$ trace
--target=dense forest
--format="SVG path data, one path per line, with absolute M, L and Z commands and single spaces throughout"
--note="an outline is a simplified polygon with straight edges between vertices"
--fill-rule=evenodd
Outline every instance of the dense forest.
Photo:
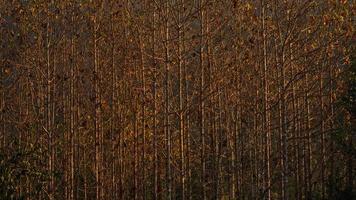
M 178 199 L 187 200 L 293 200 L 356 200 L 356 143 L 356 84 L 355 21 L 356 3 L 352 0 L 0 0 L 0 200 L 122 200 Z

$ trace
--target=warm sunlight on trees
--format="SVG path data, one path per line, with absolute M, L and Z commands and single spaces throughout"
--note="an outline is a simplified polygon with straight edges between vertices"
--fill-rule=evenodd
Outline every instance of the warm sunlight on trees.
M 118 199 L 188 199 L 232 199 L 283 199 L 355 199 L 356 72 L 355 61 L 355 2 L 345 0 L 119 0 L 61 0 L 0 0 L 0 200 L 19 199 L 31 200 Z

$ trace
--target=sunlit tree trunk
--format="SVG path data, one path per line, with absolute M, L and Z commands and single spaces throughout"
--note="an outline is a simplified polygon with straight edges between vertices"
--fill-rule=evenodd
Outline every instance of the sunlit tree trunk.
M 51 114 L 52 106 L 51 108 L 52 102 L 51 90 L 52 80 L 53 82 L 51 67 L 51 48 L 50 50 L 51 45 L 50 30 L 51 32 L 50 23 L 50 19 L 49 6 L 54 3 L 50 1 L 47 5 L 47 12 L 46 33 L 46 67 L 47 72 L 46 95 L 46 116 L 45 120 L 46 128 L 46 132 L 48 140 L 47 142 L 48 160 L 48 170 L 49 174 L 48 189 L 48 196 L 50 200 L 54 199 L 54 192 L 53 194 L 54 185 L 53 183 L 54 179 L 53 172 L 54 166 L 54 162 L 52 154 L 53 154 L 53 138 L 52 121 L 51 116 L 52 118 L 52 112 Z
M 116 183 L 117 175 L 116 171 L 117 171 L 116 165 L 117 161 L 117 155 L 121 156 L 119 155 L 121 154 L 117 154 L 116 147 L 116 141 L 115 134 L 117 131 L 117 117 L 119 114 L 117 110 L 117 95 L 116 97 L 118 87 L 117 86 L 117 77 L 115 61 L 116 52 L 115 49 L 115 32 L 114 27 L 115 17 L 113 13 L 113 10 L 111 10 L 110 18 L 111 40 L 111 101 L 110 128 L 111 153 L 111 184 L 110 182 L 111 198 L 113 199 L 117 199 L 117 187 Z
M 266 162 L 266 185 L 265 187 L 267 191 L 267 199 L 270 200 L 271 198 L 271 184 L 270 153 L 271 149 L 270 148 L 270 143 L 271 138 L 270 137 L 270 133 L 268 125 L 268 115 L 269 117 L 268 108 L 268 93 L 269 93 L 268 89 L 267 70 L 268 70 L 267 65 L 267 46 L 266 29 L 265 20 L 266 16 L 265 11 L 265 1 L 261 0 L 261 4 L 262 14 L 262 29 L 263 51 L 263 115 L 262 119 L 263 123 L 262 125 L 263 127 L 263 131 L 262 131 L 265 136 L 265 152 L 266 158 L 265 156 Z
M 204 200 L 206 200 L 206 182 L 205 178 L 206 174 L 205 151 L 205 113 L 204 92 L 205 83 L 204 76 L 205 71 L 204 68 L 204 52 L 203 54 L 204 48 L 204 37 L 205 33 L 204 20 L 204 10 L 203 6 L 204 4 L 203 0 L 198 0 L 199 17 L 200 21 L 200 41 L 199 58 L 200 72 L 200 76 L 199 80 L 200 82 L 199 91 L 200 95 L 199 99 L 200 105 L 200 124 L 201 154 L 201 158 L 200 156 L 201 162 L 201 186 L 202 190 L 201 197 Z
M 138 149 L 138 131 L 139 133 L 138 126 L 138 113 L 137 109 L 138 105 L 138 100 L 136 96 L 135 95 L 135 100 L 134 117 L 133 121 L 134 131 L 134 153 L 134 167 L 133 171 L 134 173 L 134 189 L 133 187 L 134 195 L 133 193 L 134 197 L 135 200 L 138 199 L 139 187 L 138 189 L 139 179 L 138 170 L 139 166 L 138 157 L 139 154 Z M 137 73 L 136 70 L 135 68 L 135 73 Z M 137 76 L 134 77 L 137 78 Z
M 70 184 L 69 199 L 74 199 L 75 182 L 74 178 L 75 162 L 75 151 L 74 153 L 75 147 L 75 137 L 76 133 L 75 130 L 76 122 L 75 115 L 76 117 L 75 98 L 75 70 L 76 66 L 75 51 L 75 42 L 73 34 L 72 34 L 70 38 L 70 79 L 69 77 L 70 83 L 70 98 L 69 103 L 70 117 L 70 134 L 69 138 L 70 150 L 70 170 L 69 168 L 70 175 L 70 179 L 69 177 Z M 71 22 L 74 23 L 74 16 L 71 16 Z
M 312 153 L 310 123 L 310 114 L 309 87 L 309 77 L 308 73 L 305 74 L 304 83 L 304 89 L 303 87 L 304 93 L 304 101 L 305 111 L 305 129 L 306 147 L 305 152 L 306 150 L 305 157 L 305 174 L 303 175 L 307 178 L 305 178 L 306 198 L 309 199 L 311 198 L 312 186 L 311 178 L 312 174 L 311 168 L 312 160 Z
M 140 52 L 141 58 L 140 56 L 141 74 L 141 102 L 142 100 L 141 107 L 141 124 L 142 128 L 141 132 L 142 136 L 142 156 L 142 164 L 141 168 L 142 172 L 142 178 L 141 182 L 142 186 L 142 198 L 145 200 L 146 198 L 146 171 L 145 172 L 146 165 L 146 161 L 145 159 L 146 155 L 146 151 L 145 147 L 146 143 L 146 127 L 145 104 L 146 93 L 145 74 L 145 68 L 144 57 L 143 53 L 144 49 L 143 35 L 142 35 L 139 30 L 139 40 Z
M 292 131 L 293 145 L 294 153 L 293 151 L 294 159 L 294 163 L 295 167 L 294 171 L 295 191 L 295 196 L 293 196 L 297 199 L 301 199 L 300 192 L 301 194 L 300 187 L 300 162 L 299 164 L 300 156 L 299 152 L 300 146 L 300 140 L 298 124 L 300 119 L 299 118 L 298 100 L 296 98 L 296 85 L 294 82 L 292 85 L 292 95 L 291 99 L 292 103 Z M 291 61 L 294 59 L 293 55 L 292 46 L 293 45 L 289 44 L 289 58 L 291 62 L 291 72 L 290 70 L 291 77 L 295 77 L 296 71 L 294 63 Z
M 192 180 L 191 159 L 191 142 L 190 121 L 190 113 L 189 115 L 190 110 L 188 106 L 189 98 L 189 92 L 190 88 L 188 76 L 189 76 L 188 71 L 188 67 L 187 67 L 185 59 L 183 59 L 183 65 L 184 89 L 185 93 L 184 94 L 184 104 L 187 107 L 185 111 L 186 115 L 185 116 L 185 122 L 184 127 L 186 138 L 185 136 L 186 142 L 186 171 L 187 189 L 186 193 L 187 199 L 191 200 L 192 196 Z M 186 50 L 186 45 L 185 40 L 183 40 L 182 43 L 182 51 L 185 52 Z M 184 39 L 186 34 L 185 35 L 185 31 L 183 31 L 182 34 L 182 38 Z M 183 10 L 187 9 L 186 8 L 186 4 L 184 2 L 183 4 Z M 186 0 L 181 0 L 184 1 Z
M 180 155 L 180 171 L 181 169 L 180 180 L 181 194 L 180 198 L 184 200 L 185 198 L 185 184 L 186 179 L 185 174 L 186 174 L 185 169 L 185 156 L 184 158 L 185 153 L 184 142 L 185 140 L 184 135 L 185 137 L 184 130 L 184 121 L 183 100 L 183 68 L 184 68 L 183 64 L 182 49 L 183 41 L 182 32 L 185 30 L 181 21 L 181 12 L 185 12 L 180 9 L 185 6 L 183 1 L 184 0 L 181 0 L 177 3 L 179 3 L 178 8 L 179 6 L 178 13 L 178 65 L 179 93 L 179 131 Z
M 94 103 L 95 107 L 94 121 L 95 143 L 95 177 L 96 199 L 99 200 L 101 197 L 101 150 L 101 123 L 100 94 L 99 86 L 100 82 L 99 75 L 99 67 L 98 46 L 98 40 L 97 31 L 98 29 L 97 18 L 96 14 L 94 14 L 93 19 L 93 36 L 94 50 L 93 48 L 94 54 L 94 91 L 95 99 Z
M 167 0 L 165 4 L 165 38 L 164 37 L 165 43 L 164 41 L 165 54 L 164 85 L 164 94 L 165 98 L 164 103 L 165 112 L 164 119 L 164 128 L 166 144 L 166 155 L 167 159 L 166 168 L 166 175 L 167 187 L 166 185 L 167 194 L 166 198 L 169 200 L 173 199 L 172 198 L 172 188 L 171 155 L 171 139 L 170 122 L 169 111 L 170 113 L 169 105 L 170 107 L 169 100 L 169 83 L 170 75 L 169 77 L 170 57 L 169 40 L 170 38 L 169 19 L 170 1 Z
M 156 40 L 156 4 L 152 2 L 153 6 L 152 25 L 152 50 L 153 70 L 153 153 L 154 170 L 153 174 L 154 178 L 153 188 L 153 192 L 154 200 L 158 200 L 158 178 L 159 180 L 158 173 L 158 169 L 159 165 L 158 160 L 158 149 L 157 145 L 158 139 L 157 124 L 157 69 L 157 64 L 155 56 L 156 54 L 156 48 L 155 44 Z

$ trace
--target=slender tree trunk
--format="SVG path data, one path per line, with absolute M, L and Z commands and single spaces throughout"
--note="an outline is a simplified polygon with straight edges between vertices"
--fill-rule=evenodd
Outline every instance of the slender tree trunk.
M 320 69 L 319 76 L 319 92 L 320 114 L 319 112 L 320 118 L 320 137 L 321 153 L 320 151 L 321 157 L 321 198 L 324 199 L 325 199 L 325 152 L 325 130 L 324 113 L 323 108 L 324 110 L 323 91 L 323 85 L 324 85 L 323 81 L 323 77 L 322 73 L 323 73 L 322 69 Z M 324 65 L 321 66 L 324 67 Z
M 190 110 L 185 110 L 186 115 L 185 120 L 185 126 L 184 128 L 186 136 L 186 164 L 187 172 L 186 170 L 187 182 L 187 190 L 186 195 L 188 200 L 192 199 L 192 180 L 191 159 L 191 145 L 190 124 L 190 116 L 189 114 Z M 189 98 L 189 91 L 190 87 L 188 77 L 188 68 L 184 59 L 183 58 L 184 78 L 184 88 L 185 92 L 184 99 L 184 103 L 187 107 L 188 104 Z M 184 39 L 182 42 L 182 51 L 185 52 L 186 50 L 185 40 Z M 183 31 L 182 35 L 183 40 L 185 37 L 185 31 Z M 183 10 L 185 10 L 185 4 L 183 4 Z
M 138 193 L 139 191 L 138 186 L 139 182 L 138 173 L 138 169 L 139 165 L 138 160 L 138 123 L 138 113 L 136 109 L 137 109 L 138 103 L 137 97 L 134 98 L 136 98 L 134 116 L 134 153 L 134 190 L 134 198 L 135 200 L 138 199 Z
M 75 42 L 73 36 L 71 36 L 70 45 L 71 52 L 70 55 L 70 137 L 70 186 L 69 199 L 74 199 L 74 184 L 75 186 L 74 179 L 74 168 L 75 163 L 74 157 L 75 151 L 74 153 L 75 145 L 74 143 L 75 139 L 75 125 L 76 127 L 75 120 L 75 113 L 76 115 L 75 108 L 75 74 L 74 74 L 76 66 L 75 61 Z M 71 20 L 73 24 L 73 21 L 74 23 L 73 15 Z
M 259 182 L 258 163 L 258 127 L 257 118 L 258 120 L 257 111 L 257 99 L 256 97 L 259 95 L 255 95 L 257 96 L 254 98 L 254 104 L 253 104 L 255 108 L 253 112 L 253 134 L 254 136 L 253 141 L 253 145 L 254 163 L 254 167 L 253 171 L 254 171 L 254 181 L 255 183 L 253 185 L 254 189 L 253 191 L 255 199 L 259 198 L 258 197 Z
M 180 177 L 181 191 L 181 196 L 180 198 L 184 200 L 185 198 L 185 172 L 186 174 L 185 169 L 184 144 L 184 121 L 183 100 L 183 71 L 184 65 L 183 67 L 182 48 L 183 39 L 182 36 L 182 32 L 184 28 L 181 22 L 181 12 L 185 12 L 180 10 L 184 1 L 182 0 L 179 1 L 178 22 L 178 67 L 179 91 L 179 130 L 180 140 L 179 138 L 180 146 L 180 167 L 181 173 Z
M 267 44 L 265 18 L 266 18 L 265 13 L 265 1 L 261 0 L 262 16 L 262 28 L 263 50 L 263 126 L 263 132 L 265 136 L 265 140 L 266 168 L 266 180 L 267 200 L 271 200 L 271 184 L 270 153 L 271 149 L 270 148 L 270 139 L 271 141 L 270 133 L 268 125 L 268 114 L 269 116 L 267 105 L 268 107 L 268 92 L 269 94 L 267 82 L 268 84 L 267 75 Z
M 305 74 L 304 87 L 304 93 L 305 109 L 306 113 L 305 117 L 306 123 L 305 121 L 306 140 L 306 163 L 305 161 L 306 167 L 305 173 L 306 179 L 306 198 L 311 200 L 312 184 L 311 180 L 312 176 L 311 168 L 312 162 L 312 150 L 311 141 L 310 120 L 310 109 L 309 94 L 308 89 L 309 91 L 309 78 L 308 74 L 309 73 Z
M 204 92 L 204 86 L 205 88 L 204 75 L 205 71 L 204 70 L 204 56 L 203 58 L 204 52 L 203 54 L 204 46 L 204 15 L 203 4 L 203 0 L 198 0 L 198 5 L 200 21 L 200 48 L 199 52 L 200 74 L 200 100 L 199 98 L 200 104 L 200 123 L 201 151 L 201 183 L 202 191 L 201 196 L 203 200 L 206 200 L 206 182 L 205 177 L 206 173 L 205 152 L 205 113 Z
M 165 106 L 164 104 L 165 110 L 165 115 L 164 119 L 165 123 L 164 124 L 166 140 L 166 152 L 167 160 L 166 167 L 167 193 L 167 199 L 170 200 L 172 199 L 172 184 L 171 163 L 171 141 L 170 122 L 169 111 L 170 113 L 169 105 L 170 107 L 169 100 L 169 78 L 170 80 L 169 73 L 170 54 L 169 43 L 169 36 L 170 32 L 169 27 L 169 7 L 170 5 L 168 0 L 166 1 L 165 10 L 165 18 L 166 16 L 165 23 L 165 68 L 164 72 L 165 76 L 164 80 L 164 84 Z
M 231 130 L 232 131 L 231 138 L 231 169 L 232 173 L 231 184 L 231 199 L 235 199 L 236 197 L 236 186 L 237 180 L 236 159 L 237 145 L 236 140 L 237 142 L 237 137 L 235 123 L 233 123 Z M 234 115 L 234 113 L 230 114 L 233 115 Z M 233 116 L 232 118 L 234 118 Z M 234 121 L 233 119 L 232 121 Z
M 295 185 L 295 198 L 297 199 L 301 199 L 300 192 L 301 194 L 300 185 L 300 166 L 299 159 L 300 161 L 299 150 L 300 138 L 299 133 L 299 129 L 297 123 L 299 122 L 298 105 L 298 100 L 296 100 L 296 88 L 294 83 L 293 82 L 292 89 L 292 114 L 293 112 L 292 119 L 292 136 L 294 139 L 294 144 L 293 142 L 294 150 L 294 157 L 295 169 L 294 173 Z M 295 68 L 294 63 L 291 63 L 291 77 L 295 77 Z M 292 45 L 290 43 L 289 48 L 290 60 L 294 60 L 293 59 Z
M 142 86 L 141 99 L 142 102 L 141 107 L 141 124 L 142 128 L 141 132 L 142 136 L 142 179 L 141 183 L 142 181 L 142 196 L 143 200 L 147 199 L 146 198 L 146 181 L 145 177 L 146 171 L 145 173 L 146 163 L 145 157 L 146 151 L 145 153 L 146 137 L 146 124 L 145 117 L 146 119 L 145 112 L 145 100 L 146 96 L 145 77 L 145 67 L 143 51 L 144 51 L 144 44 L 142 40 L 143 34 L 142 36 L 139 30 L 140 37 L 139 35 L 140 45 L 140 50 L 141 58 L 140 62 L 141 68 L 141 88 Z
M 221 164 L 222 154 L 222 149 L 221 145 L 223 132 L 222 134 L 222 106 L 221 91 L 220 86 L 217 86 L 218 100 L 218 121 L 217 130 L 216 134 L 217 134 L 216 144 L 217 164 L 216 168 L 217 172 L 216 183 L 216 199 L 219 200 L 221 199 L 222 189 L 224 188 L 222 188 L 224 184 L 222 176 Z
M 334 185 L 335 181 L 335 159 L 334 161 L 335 153 L 335 144 L 334 140 L 331 140 L 329 145 L 330 145 L 330 169 L 330 173 L 328 183 L 329 181 L 330 185 L 328 189 L 329 190 L 328 195 L 329 198 L 333 198 L 334 196 L 335 189 Z M 332 119 L 334 119 L 334 95 L 335 97 L 334 90 L 334 77 L 333 68 L 330 64 L 329 67 L 329 81 L 330 89 L 329 96 L 330 110 L 330 114 L 332 117 Z M 330 127 L 329 127 L 332 133 L 334 133 L 334 121 L 335 120 L 330 120 Z
M 101 197 L 101 154 L 100 150 L 101 140 L 100 134 L 101 130 L 100 122 L 101 123 L 100 99 L 99 82 L 100 84 L 99 75 L 99 62 L 97 46 L 98 46 L 97 42 L 98 38 L 97 37 L 97 27 L 98 29 L 96 13 L 95 15 L 94 13 L 93 22 L 93 29 L 94 33 L 93 38 L 94 42 L 94 80 L 95 110 L 94 124 L 95 130 L 94 128 L 95 136 L 95 174 L 96 182 L 95 180 L 96 195 L 96 199 L 99 200 Z
M 52 141 L 53 139 L 51 123 L 51 105 L 52 101 L 51 96 L 51 85 L 52 80 L 51 71 L 51 54 L 50 50 L 51 44 L 50 31 L 50 22 L 49 7 L 52 2 L 48 2 L 47 7 L 48 16 L 47 14 L 46 35 L 46 62 L 47 72 L 46 95 L 47 99 L 46 104 L 46 131 L 48 135 L 48 139 L 47 143 L 48 147 L 48 170 L 49 174 L 48 189 L 48 195 L 50 200 L 54 199 L 53 190 L 53 183 L 54 179 L 53 174 L 53 165 L 54 165 L 52 156 L 53 152 L 52 145 L 53 147 Z
M 116 164 L 117 152 L 115 149 L 116 141 L 114 133 L 116 133 L 116 117 L 118 114 L 116 108 L 117 103 L 117 99 L 116 95 L 117 85 L 115 63 L 115 43 L 114 22 L 114 16 L 112 12 L 111 15 L 110 23 L 111 29 L 111 81 L 111 102 L 112 100 L 111 107 L 110 131 L 111 149 L 111 198 L 113 199 L 117 199 L 116 175 Z
M 0 146 L 1 148 L 5 148 L 6 144 L 5 127 L 5 86 L 4 84 L 0 84 L 1 91 L 0 92 L 1 96 L 0 97 L 0 123 L 0 138 L 1 136 Z M 1 74 L 5 74 L 5 69 L 3 66 L 1 69 Z M 2 76 L 1 79 L 3 78 Z
M 284 48 L 286 47 L 283 40 L 283 35 L 280 22 L 278 18 L 279 17 L 278 8 L 279 5 L 277 1 L 275 1 L 274 9 L 274 13 L 278 31 L 278 35 L 275 40 L 276 62 L 277 66 L 279 66 L 279 75 L 280 73 L 279 80 L 279 106 L 280 136 L 281 142 L 280 140 L 281 150 L 281 183 L 282 181 L 281 188 L 281 196 L 283 200 L 287 200 L 289 197 L 287 189 L 288 187 L 288 178 L 289 174 L 288 169 L 288 134 L 286 126 L 287 126 L 286 117 L 286 93 L 285 89 L 286 83 L 285 70 L 286 72 L 285 52 Z
M 157 142 L 158 138 L 157 129 L 157 72 L 158 72 L 156 60 L 155 56 L 156 54 L 155 44 L 156 40 L 156 5 L 157 4 L 153 3 L 153 7 L 152 28 L 153 30 L 152 35 L 152 39 L 153 69 L 153 141 L 154 161 L 154 181 L 153 188 L 154 200 L 158 200 L 158 164 L 159 166 L 158 159 L 158 151 Z
M 354 188 L 353 186 L 354 184 L 354 179 L 353 175 L 354 171 L 354 163 L 353 165 L 354 159 L 354 154 L 351 153 L 351 150 L 349 150 L 349 152 L 347 160 L 347 188 L 346 188 L 349 193 L 353 193 L 352 192 Z M 353 145 L 354 135 L 351 133 L 355 133 L 356 129 L 355 124 L 356 124 L 356 120 L 354 115 L 351 112 L 348 117 L 349 118 L 347 123 L 348 123 L 349 128 L 350 132 L 348 138 L 348 149 L 354 149 L 354 143 Z
M 63 132 L 63 141 L 65 150 L 64 151 L 63 163 L 64 179 L 64 196 L 66 200 L 69 199 L 69 179 L 68 181 L 69 173 L 69 168 L 68 151 L 69 135 L 68 129 L 70 129 L 70 127 L 68 127 L 68 113 L 70 113 L 68 110 L 69 106 L 68 97 L 67 83 L 63 83 L 63 93 L 62 97 L 63 107 L 63 124 L 66 129 L 67 130 Z M 63 52 L 63 63 L 66 63 L 69 67 L 68 57 L 66 56 L 66 52 Z M 67 68 L 63 68 L 63 77 L 69 77 Z M 67 42 L 65 39 L 64 47 L 67 47 Z

